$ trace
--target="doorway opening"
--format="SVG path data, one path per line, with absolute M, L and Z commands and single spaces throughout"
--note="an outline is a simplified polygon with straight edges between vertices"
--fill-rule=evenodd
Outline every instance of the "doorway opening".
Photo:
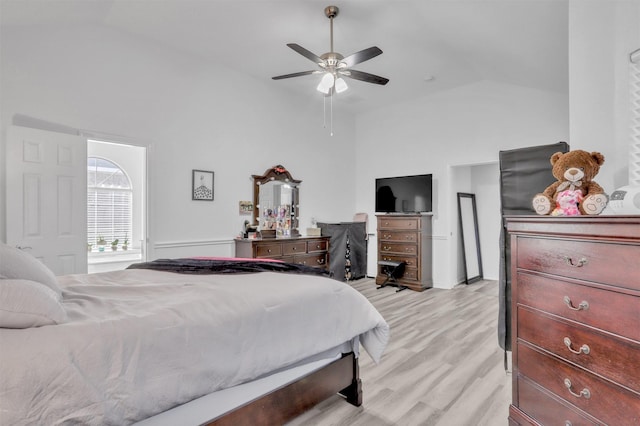
M 483 272 L 484 279 L 497 281 L 499 269 L 499 239 L 501 222 L 500 205 L 499 170 L 499 165 L 496 161 L 491 163 L 451 165 L 452 193 L 461 192 L 475 195 L 477 206 L 477 216 L 479 232 L 479 243 L 482 253 L 482 263 L 480 267 Z M 457 259 L 456 264 L 452 265 L 455 269 L 455 284 L 465 282 L 465 273 L 463 261 L 462 244 L 456 236 L 453 246 L 454 252 L 453 259 Z M 459 236 L 460 226 L 456 220 L 456 235 Z M 457 211 L 457 206 L 453 206 L 454 197 L 452 197 L 452 211 Z
M 129 264 L 146 261 L 146 205 L 147 183 L 146 163 L 147 149 L 144 147 L 93 139 L 87 139 L 87 226 L 88 272 L 93 273 L 125 269 Z

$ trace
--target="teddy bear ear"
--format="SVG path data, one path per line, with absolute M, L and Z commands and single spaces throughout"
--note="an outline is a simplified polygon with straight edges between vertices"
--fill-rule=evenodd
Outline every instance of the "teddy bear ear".
M 603 164 L 605 159 L 603 154 L 602 154 L 599 152 L 591 152 L 591 156 L 599 166 Z
M 550 162 L 553 166 L 563 155 L 563 153 L 561 152 L 555 152 L 550 158 Z

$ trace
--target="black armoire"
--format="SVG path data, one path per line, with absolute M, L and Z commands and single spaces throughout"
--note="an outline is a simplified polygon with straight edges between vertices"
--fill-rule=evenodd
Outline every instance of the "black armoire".
M 362 278 L 366 276 L 367 268 L 367 234 L 365 222 L 342 222 L 340 223 L 318 223 L 317 226 L 322 230 L 322 235 L 331 237 L 329 245 L 330 265 L 330 270 L 333 278 L 337 280 L 346 281 Z
M 554 144 L 530 147 L 499 152 L 500 171 L 500 185 L 502 224 L 500 238 L 499 304 L 498 335 L 500 347 L 507 351 L 511 350 L 511 286 L 510 253 L 510 239 L 506 233 L 506 225 L 505 216 L 512 215 L 536 215 L 532 205 L 533 197 L 555 181 L 552 173 L 551 156 L 557 152 L 569 152 L 569 146 L 565 141 Z

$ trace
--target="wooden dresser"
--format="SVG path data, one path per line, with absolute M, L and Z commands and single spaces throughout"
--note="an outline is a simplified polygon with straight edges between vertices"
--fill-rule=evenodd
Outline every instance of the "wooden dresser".
M 509 216 L 506 222 L 511 236 L 513 388 L 513 398 L 509 413 L 509 425 L 640 425 L 640 216 L 586 216 L 557 218 L 545 216 Z
M 316 267 L 329 268 L 329 236 L 303 237 L 264 239 L 235 239 L 235 253 L 236 257 L 245 258 L 263 258 L 278 259 L 286 262 L 306 265 Z
M 404 274 L 401 278 L 397 280 L 399 285 L 405 286 L 413 290 L 420 291 L 432 287 L 432 219 L 430 215 L 398 215 L 389 214 L 385 215 L 377 215 L 377 229 L 378 261 L 406 262 Z M 386 277 L 382 267 L 378 264 L 376 279 L 376 284 L 380 285 L 385 281 Z

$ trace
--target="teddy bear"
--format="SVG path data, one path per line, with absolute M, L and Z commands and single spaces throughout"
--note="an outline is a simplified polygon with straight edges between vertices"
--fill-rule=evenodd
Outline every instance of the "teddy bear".
M 564 153 L 558 151 L 549 158 L 552 165 L 552 174 L 558 180 L 550 185 L 541 193 L 536 194 L 532 201 L 535 212 L 540 215 L 561 215 L 565 216 L 578 215 L 598 215 L 603 211 L 608 202 L 608 197 L 601 186 L 593 180 L 604 161 L 604 156 L 598 152 L 589 152 L 582 150 L 575 150 Z

